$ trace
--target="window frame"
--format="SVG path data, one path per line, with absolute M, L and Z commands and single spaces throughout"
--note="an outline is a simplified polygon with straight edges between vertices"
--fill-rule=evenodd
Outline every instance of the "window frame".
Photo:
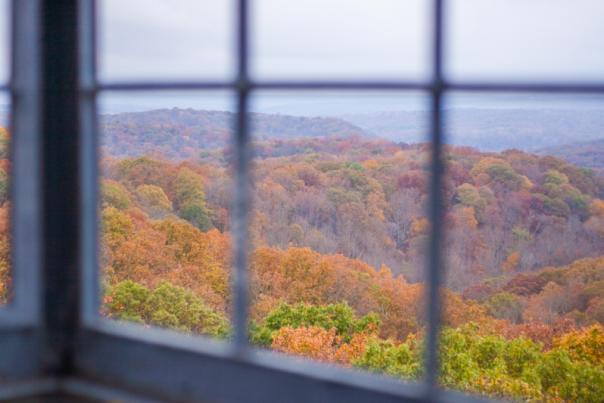
M 8 82 L 0 87 L 0 91 L 8 95 L 11 103 L 9 128 L 11 133 L 10 148 L 11 169 L 9 191 L 11 205 L 10 220 L 11 297 L 6 305 L 0 307 L 0 350 L 6 355 L 0 362 L 0 372 L 16 378 L 29 377 L 39 372 L 41 367 L 40 318 L 40 274 L 42 249 L 40 151 L 39 87 L 40 83 L 38 38 L 39 32 L 39 3 L 35 0 L 13 1 L 8 4 L 10 16 L 10 69 Z
M 175 401 L 187 400 L 280 402 L 284 401 L 373 402 L 467 402 L 487 400 L 438 388 L 438 350 L 441 304 L 439 290 L 444 263 L 442 259 L 443 219 L 442 180 L 445 168 L 442 162 L 443 128 L 442 98 L 450 91 L 491 92 L 604 94 L 604 83 L 449 81 L 443 76 L 444 0 L 430 0 L 432 78 L 426 81 L 333 81 L 255 81 L 248 74 L 249 34 L 249 6 L 254 0 L 236 0 L 237 77 L 233 80 L 217 81 L 98 82 L 96 75 L 96 0 L 13 0 L 13 66 L 10 86 L 0 89 L 11 92 L 13 103 L 13 177 L 19 179 L 11 181 L 13 248 L 14 302 L 0 310 L 0 348 L 12 354 L 0 360 L 0 372 L 24 377 L 38 376 L 41 382 L 0 389 L 0 397 L 44 391 L 61 391 L 83 396 L 148 401 L 153 398 Z M 431 98 L 430 128 L 431 152 L 429 218 L 432 222 L 427 260 L 428 334 L 425 362 L 427 375 L 422 382 L 412 383 L 252 348 L 247 341 L 248 297 L 247 248 L 250 142 L 247 118 L 249 97 L 257 90 L 421 91 Z M 173 331 L 115 322 L 99 316 L 100 301 L 97 254 L 98 212 L 98 138 L 96 98 L 101 92 L 229 90 L 237 95 L 235 195 L 233 222 L 235 272 L 233 284 L 235 333 L 232 343 L 179 334 Z M 73 203 L 74 208 L 59 212 L 66 222 L 59 222 L 52 214 L 61 202 Z

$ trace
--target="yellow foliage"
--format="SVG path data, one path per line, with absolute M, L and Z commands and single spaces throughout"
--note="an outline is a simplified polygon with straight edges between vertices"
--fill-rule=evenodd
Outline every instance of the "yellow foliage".
M 364 168 L 369 169 L 377 169 L 379 166 L 379 162 L 373 159 L 371 159 L 364 161 L 363 164 L 362 164 Z
M 598 323 L 587 328 L 571 331 L 554 340 L 554 347 L 559 347 L 568 350 L 573 359 L 587 362 L 594 365 L 604 366 L 604 327 Z

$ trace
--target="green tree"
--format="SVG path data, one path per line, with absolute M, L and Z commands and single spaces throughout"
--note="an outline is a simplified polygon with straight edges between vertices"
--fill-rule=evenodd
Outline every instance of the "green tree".
M 275 332 L 286 326 L 294 328 L 316 326 L 328 330 L 335 328 L 337 334 L 347 341 L 356 333 L 378 328 L 380 323 L 378 315 L 371 313 L 358 319 L 353 310 L 347 303 L 343 303 L 324 305 L 319 306 L 301 303 L 295 305 L 283 304 L 268 314 L 262 325 L 254 325 L 251 329 L 251 338 L 254 343 L 265 346 L 270 345 Z
M 104 205 L 115 207 L 116 209 L 123 210 L 128 209 L 131 205 L 131 201 L 127 189 L 122 185 L 118 182 L 111 180 L 103 180 L 101 184 L 101 199 Z
M 205 196 L 203 189 L 203 182 L 201 176 L 190 169 L 185 167 L 180 169 L 175 182 L 176 201 L 178 205 L 178 213 L 180 217 L 190 222 L 190 223 L 203 231 L 209 230 L 212 226 L 210 218 L 210 213 L 206 205 Z
M 163 218 L 172 211 L 172 203 L 168 198 L 164 191 L 161 187 L 153 185 L 142 185 L 136 188 L 136 195 L 142 209 L 153 219 Z
M 5 170 L 1 168 L 0 169 L 0 205 L 1 205 L 8 200 L 9 186 L 9 176 Z
M 142 285 L 127 279 L 109 288 L 106 299 L 110 316 L 118 319 L 150 324 L 198 334 L 205 334 L 218 337 L 226 337 L 230 332 L 228 320 L 208 307 L 204 301 L 185 288 L 173 285 L 167 282 L 162 282 L 155 289 L 150 290 Z
M 522 320 L 523 305 L 520 299 L 517 295 L 507 292 L 501 292 L 491 296 L 486 302 L 486 304 L 489 314 L 495 318 L 508 320 L 514 323 L 520 323 Z

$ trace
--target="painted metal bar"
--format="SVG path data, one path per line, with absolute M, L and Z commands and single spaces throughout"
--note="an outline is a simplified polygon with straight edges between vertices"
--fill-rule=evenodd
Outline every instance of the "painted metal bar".
M 248 117 L 248 89 L 244 87 L 248 77 L 248 5 L 247 0 L 238 0 L 238 31 L 237 35 L 238 79 L 241 85 L 237 93 L 237 111 L 235 141 L 235 156 L 234 163 L 235 181 L 233 217 L 234 261 L 233 284 L 233 309 L 234 341 L 238 354 L 244 355 L 248 348 L 249 279 L 248 272 L 248 221 L 250 205 L 250 186 L 249 161 L 250 157 Z
M 43 212 L 44 238 L 43 269 L 44 279 L 43 287 L 45 340 L 43 364 L 49 376 L 64 376 L 73 373 L 73 354 L 76 335 L 79 328 L 80 262 L 80 218 L 79 160 L 78 83 L 78 0 L 42 0 L 42 52 L 43 62 L 42 83 L 43 93 L 42 110 Z
M 11 91 L 12 111 L 11 130 L 14 134 L 11 138 L 12 177 L 16 179 L 10 181 L 11 217 L 11 229 L 12 233 L 11 252 L 13 287 L 13 302 L 15 313 L 19 319 L 32 325 L 37 325 L 40 317 L 40 271 L 42 248 L 41 206 L 40 119 L 39 101 L 40 67 L 38 40 L 39 34 L 39 2 L 35 0 L 14 0 L 12 4 L 12 20 L 20 22 L 12 25 L 12 54 Z
M 163 329 L 144 327 L 140 325 L 103 321 L 84 331 L 82 338 L 87 342 L 78 344 L 78 374 L 86 379 L 127 391 L 170 401 L 273 402 L 340 402 L 353 403 L 370 402 L 374 403 L 391 402 L 482 402 L 487 400 L 455 392 L 443 392 L 427 400 L 422 387 L 378 374 L 315 362 L 270 351 L 250 350 L 248 354 L 234 359 L 232 355 L 232 345 L 205 338 L 193 337 Z
M 434 87 L 431 94 L 431 153 L 429 218 L 431 226 L 428 249 L 428 264 L 426 301 L 427 311 L 427 335 L 425 364 L 427 393 L 429 398 L 434 396 L 438 384 L 439 368 L 439 337 L 441 317 L 441 303 L 440 288 L 442 267 L 443 209 L 443 182 L 444 166 L 442 160 L 442 140 L 441 109 L 442 89 L 441 85 L 442 77 L 442 70 L 443 0 L 433 0 L 433 61 L 433 73 Z
M 442 88 L 447 91 L 472 92 L 479 92 L 528 93 L 563 94 L 604 94 L 604 83 L 595 82 L 591 83 L 556 82 L 497 82 L 451 81 L 442 83 Z
M 96 93 L 85 92 L 79 94 L 79 105 L 81 146 L 79 164 L 81 168 L 80 193 L 80 202 L 82 206 L 80 221 L 81 229 L 81 245 L 80 266 L 82 271 L 81 284 L 81 307 L 82 321 L 89 322 L 95 321 L 99 317 L 100 295 L 98 256 L 98 206 L 99 179 L 98 164 L 98 138 L 96 98 Z M 96 0 L 80 0 L 79 18 L 81 22 L 79 32 L 80 44 L 79 48 L 80 88 L 92 87 L 96 81 Z
M 147 82 L 110 82 L 87 86 L 82 88 L 82 92 L 92 92 L 113 91 L 117 92 L 132 91 L 195 91 L 204 90 L 238 90 L 242 89 L 255 90 L 306 90 L 379 91 L 434 91 L 434 86 L 433 82 L 411 81 L 374 81 L 370 80 L 356 81 L 305 81 L 297 80 L 261 81 L 251 81 L 249 79 L 243 82 L 237 81 L 207 81 L 191 82 L 169 81 Z M 597 94 L 604 94 L 604 82 L 541 82 L 533 81 L 529 82 L 505 81 L 447 81 L 442 79 L 440 86 L 441 91 L 492 92 L 542 93 Z
M 210 82 L 193 82 L 171 81 L 159 82 L 115 82 L 103 83 L 96 85 L 90 85 L 82 87 L 81 91 L 85 93 L 92 93 L 104 91 L 109 92 L 116 91 L 114 92 L 159 91 L 180 91 L 187 90 L 191 91 L 210 90 L 233 90 L 237 88 L 237 83 L 234 81 Z

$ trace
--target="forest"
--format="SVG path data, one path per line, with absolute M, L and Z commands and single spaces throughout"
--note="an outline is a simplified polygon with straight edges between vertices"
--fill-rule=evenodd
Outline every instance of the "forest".
M 397 143 L 364 135 L 336 120 L 308 120 L 315 130 L 334 130 L 325 136 L 256 136 L 252 166 L 252 210 L 250 214 L 250 244 L 251 317 L 249 338 L 255 346 L 342 366 L 377 372 L 406 380 L 420 379 L 423 375 L 425 245 L 430 228 L 425 209 L 428 202 L 429 145 Z M 484 152 L 470 147 L 446 146 L 445 273 L 440 381 L 444 387 L 517 401 L 602 402 L 604 398 L 604 179 L 598 172 L 569 163 L 562 159 L 515 150 Z M 187 144 L 171 145 L 184 153 L 149 152 L 168 137 L 147 136 L 145 148 L 116 154 L 106 152 L 102 158 L 100 260 L 103 291 L 102 314 L 111 318 L 220 338 L 230 338 L 232 250 L 230 215 L 232 196 L 231 150 L 223 138 L 215 146 L 198 149 Z M 0 292 L 5 299 L 10 293 L 6 145 L 9 133 L 2 131 L 0 135 Z M 127 130 L 122 125 L 110 136 L 116 145 Z M 279 128 L 264 121 L 265 128 Z

